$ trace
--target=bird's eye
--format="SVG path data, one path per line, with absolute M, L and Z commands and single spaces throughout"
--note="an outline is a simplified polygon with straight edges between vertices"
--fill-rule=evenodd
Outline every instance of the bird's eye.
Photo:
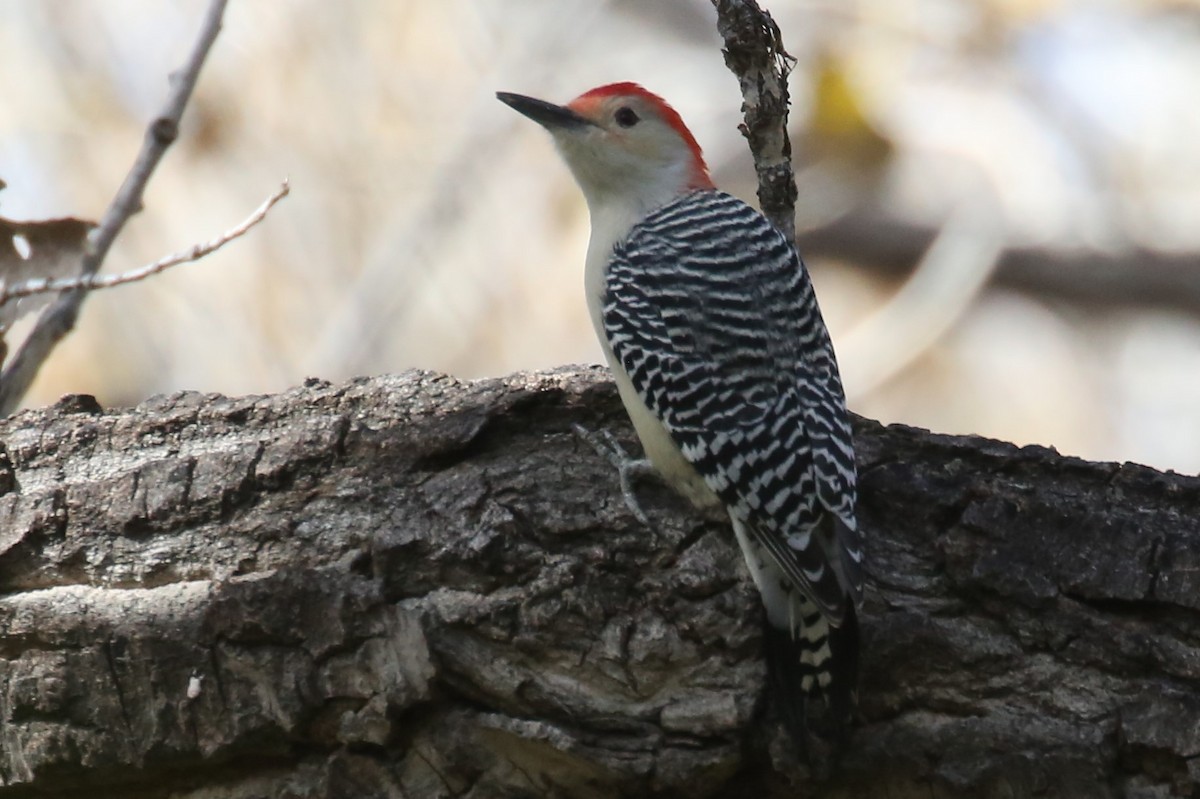
M 614 118 L 617 124 L 622 127 L 627 128 L 634 126 L 639 120 L 637 113 L 632 108 L 626 107 L 621 107 L 615 113 Z

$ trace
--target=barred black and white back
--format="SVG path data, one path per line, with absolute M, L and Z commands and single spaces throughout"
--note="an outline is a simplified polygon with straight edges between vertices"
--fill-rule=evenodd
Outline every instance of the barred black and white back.
M 798 688 L 806 694 L 824 693 L 834 706 L 849 707 L 856 677 L 857 645 L 855 606 L 862 594 L 862 548 L 855 521 L 856 481 L 852 436 L 835 357 L 806 271 L 793 245 L 757 211 L 736 198 L 712 189 L 686 193 L 649 214 L 615 245 L 605 274 L 602 325 L 614 355 L 648 409 L 661 421 L 684 456 L 728 510 L 753 578 L 761 593 L 771 627 L 787 633 L 768 646 L 797 660 Z

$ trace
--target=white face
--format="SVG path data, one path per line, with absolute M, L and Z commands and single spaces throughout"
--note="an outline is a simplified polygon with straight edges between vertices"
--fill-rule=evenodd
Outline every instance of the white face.
M 551 130 L 558 147 L 591 205 L 631 201 L 647 209 L 658 205 L 694 186 L 707 184 L 707 176 L 698 165 L 691 147 L 663 117 L 652 101 L 636 95 L 615 95 L 596 98 L 584 96 L 570 104 L 570 108 L 591 121 L 593 125 Z

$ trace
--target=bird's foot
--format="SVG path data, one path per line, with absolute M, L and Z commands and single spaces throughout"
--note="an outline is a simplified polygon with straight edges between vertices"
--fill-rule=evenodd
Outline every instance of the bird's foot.
M 635 491 L 634 481 L 658 474 L 648 459 L 631 457 L 613 435 L 608 431 L 591 431 L 578 424 L 572 425 L 574 433 L 587 443 L 600 455 L 606 459 L 617 469 L 623 497 L 628 508 L 637 520 L 648 527 L 652 526 L 649 518 L 641 506 Z

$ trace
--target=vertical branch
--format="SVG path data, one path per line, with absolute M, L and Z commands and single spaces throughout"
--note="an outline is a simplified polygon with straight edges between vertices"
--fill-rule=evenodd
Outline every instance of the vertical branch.
M 737 77 L 742 91 L 744 123 L 739 127 L 749 144 L 758 177 L 758 196 L 762 212 L 791 240 L 795 239 L 794 213 L 797 191 L 791 160 L 791 146 L 787 131 L 789 100 L 787 78 L 796 60 L 784 50 L 779 28 L 769 13 L 761 9 L 755 0 L 712 0 L 718 15 L 717 28 L 725 43 L 723 51 L 726 64 Z
M 128 219 L 141 208 L 144 190 L 154 170 L 170 145 L 175 141 L 183 112 L 197 82 L 200 70 L 221 28 L 221 22 L 228 0 L 212 0 L 206 13 L 199 36 L 184 66 L 170 76 L 171 88 L 166 104 L 147 129 L 141 149 L 133 165 L 97 228 L 91 236 L 80 266 L 80 274 L 86 278 L 98 271 L 112 244 Z M 0 376 L 0 415 L 9 415 L 17 406 L 55 346 L 73 329 L 87 291 L 83 287 L 65 293 L 43 312 L 13 360 Z

